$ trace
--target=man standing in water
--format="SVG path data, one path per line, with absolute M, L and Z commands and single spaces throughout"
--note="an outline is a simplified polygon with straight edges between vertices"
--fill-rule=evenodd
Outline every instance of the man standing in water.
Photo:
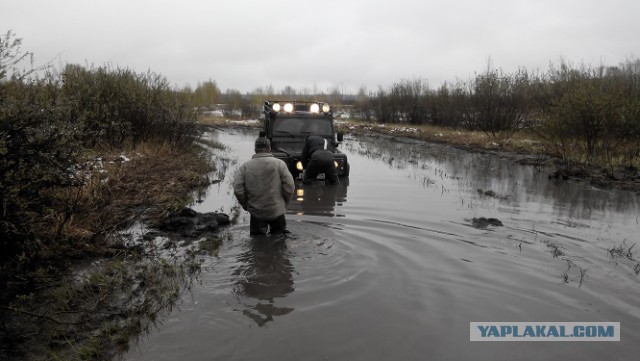
M 301 152 L 301 161 L 305 170 L 304 175 L 304 182 L 309 182 L 315 180 L 320 173 L 324 173 L 326 180 L 333 184 L 338 183 L 334 161 L 333 153 L 328 148 L 328 141 L 326 138 L 316 135 L 309 135 Z
M 286 206 L 293 192 L 295 187 L 293 178 L 283 161 L 273 157 L 271 153 L 270 141 L 266 138 L 260 137 L 255 142 L 255 153 L 252 158 L 241 166 L 235 176 L 233 183 L 234 193 L 242 208 L 250 213 L 250 235 L 265 235 L 268 230 L 271 234 L 286 233 L 286 222 L 285 218 Z

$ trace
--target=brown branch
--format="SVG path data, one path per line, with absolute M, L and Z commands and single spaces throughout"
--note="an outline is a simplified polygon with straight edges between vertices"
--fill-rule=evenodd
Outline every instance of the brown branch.
M 58 324 L 67 325 L 76 325 L 79 323 L 75 322 L 67 322 L 56 319 L 47 315 L 38 314 L 23 310 L 8 306 L 0 305 L 0 309 L 4 309 L 10 311 L 26 315 L 38 318 L 44 319 L 50 322 Z

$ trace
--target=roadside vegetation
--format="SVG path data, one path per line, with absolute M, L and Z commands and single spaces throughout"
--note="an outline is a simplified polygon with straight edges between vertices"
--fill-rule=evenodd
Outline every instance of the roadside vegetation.
M 173 89 L 165 78 L 151 72 L 141 74 L 125 69 L 106 67 L 86 67 L 70 64 L 61 69 L 17 67 L 32 59 L 32 55 L 21 50 L 21 41 L 9 31 L 0 41 L 0 245 L 0 358 L 85 360 L 108 359 L 129 347 L 130 342 L 154 325 L 159 313 L 171 308 L 182 290 L 189 286 L 199 269 L 195 249 L 179 256 L 150 254 L 134 244 L 124 231 L 140 220 L 151 222 L 192 202 L 191 191 L 210 183 L 206 175 L 212 171 L 207 151 L 199 144 L 195 110 L 184 94 Z

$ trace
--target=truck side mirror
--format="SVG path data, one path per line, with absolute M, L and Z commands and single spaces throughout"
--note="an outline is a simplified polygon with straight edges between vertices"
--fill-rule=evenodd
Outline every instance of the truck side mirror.
M 266 136 L 266 132 L 264 131 L 260 131 L 259 133 L 259 137 L 262 138 Z
M 342 142 L 344 138 L 344 134 L 340 132 L 338 133 L 337 134 L 337 138 L 338 142 Z

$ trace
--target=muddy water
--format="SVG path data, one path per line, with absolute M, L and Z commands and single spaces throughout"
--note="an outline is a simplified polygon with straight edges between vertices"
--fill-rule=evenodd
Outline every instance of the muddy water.
M 337 186 L 297 186 L 297 194 L 290 203 L 287 218 L 291 234 L 285 238 L 249 238 L 247 213 L 240 213 L 217 257 L 206 258 L 200 282 L 141 344 L 124 357 L 128 360 L 442 360 L 635 359 L 640 351 L 640 278 L 633 269 L 639 261 L 610 255 L 610 249 L 633 246 L 640 233 L 638 196 L 633 193 L 601 190 L 582 185 L 554 182 L 534 167 L 514 165 L 513 160 L 494 155 L 472 154 L 443 146 L 388 138 L 363 137 L 347 139 L 342 146 L 352 164 L 350 180 Z M 621 342 L 469 342 L 470 321 L 609 321 L 621 323 Z M 229 145 L 233 159 L 225 180 L 211 187 L 195 207 L 198 211 L 233 210 L 230 176 L 238 165 L 251 157 L 254 132 L 229 130 L 209 136 Z M 497 218 L 504 226 L 484 226 L 478 218 Z

